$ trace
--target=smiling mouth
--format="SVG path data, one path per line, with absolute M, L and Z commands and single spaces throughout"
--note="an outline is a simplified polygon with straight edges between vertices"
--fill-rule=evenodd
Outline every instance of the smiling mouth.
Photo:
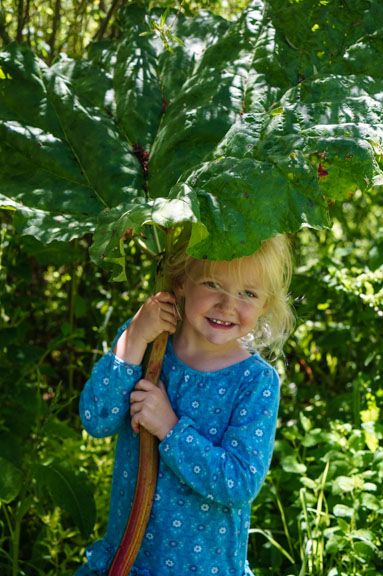
M 220 320 L 212 318 L 207 318 L 207 319 L 209 322 L 210 323 L 217 326 L 228 327 L 234 326 L 235 325 L 231 322 Z

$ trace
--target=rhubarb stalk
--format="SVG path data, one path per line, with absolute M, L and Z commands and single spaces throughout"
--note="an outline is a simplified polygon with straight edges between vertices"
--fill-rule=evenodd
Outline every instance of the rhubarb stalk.
M 138 470 L 135 495 L 127 525 L 109 572 L 109 576 L 128 576 L 138 553 L 149 519 L 156 486 L 158 467 L 158 439 L 140 425 L 140 449 Z M 144 370 L 145 378 L 158 386 L 158 384 L 169 333 L 165 332 L 158 336 L 148 348 L 144 361 Z M 167 275 L 160 268 L 156 278 L 156 291 L 163 290 L 172 290 Z M 166 242 L 165 255 L 169 255 L 174 238 L 174 229 L 168 229 L 166 236 Z
M 131 511 L 125 531 L 116 554 L 109 572 L 109 576 L 128 576 L 139 550 L 150 515 L 156 484 L 158 465 L 158 440 L 144 428 L 140 425 L 140 453 L 136 489 Z M 159 335 L 153 343 L 146 371 L 145 378 L 158 385 L 163 357 L 165 352 L 168 336 L 166 332 Z

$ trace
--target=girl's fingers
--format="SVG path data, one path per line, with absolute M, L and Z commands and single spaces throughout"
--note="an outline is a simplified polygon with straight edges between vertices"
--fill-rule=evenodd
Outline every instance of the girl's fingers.
M 139 432 L 139 426 L 140 426 L 139 422 L 137 418 L 133 417 L 131 420 L 131 425 L 133 430 L 137 435 Z
M 135 386 L 133 391 L 130 396 L 131 400 L 132 398 L 133 394 L 135 399 L 136 392 L 141 390 L 145 392 L 153 390 L 158 390 L 158 388 L 163 391 L 167 393 L 166 390 L 165 386 L 162 380 L 160 378 L 159 382 L 158 386 L 157 386 L 150 381 L 145 379 L 140 379 Z M 139 401 L 145 397 L 145 396 L 144 392 L 143 394 L 142 392 L 140 400 L 136 400 L 134 401 Z
M 145 403 L 149 406 L 155 406 L 159 399 L 158 396 L 159 390 L 161 390 L 160 394 L 164 391 L 166 395 L 166 390 L 161 380 L 158 387 L 149 381 L 142 378 L 136 385 L 134 389 L 130 395 L 130 411 L 131 415 L 139 412 L 143 408 Z
M 149 391 L 156 388 L 156 387 L 153 383 L 148 380 L 144 379 L 140 379 L 137 383 L 134 388 L 134 390 L 138 390 Z M 131 395 L 135 393 L 133 391 Z
M 176 317 L 177 315 L 176 311 L 175 306 L 174 304 L 164 303 L 160 303 L 160 308 L 161 312 L 165 313 L 172 317 Z
M 164 320 L 163 319 L 162 327 L 162 331 L 164 332 L 168 332 L 172 334 L 176 332 L 176 324 L 172 322 Z
M 132 417 L 140 413 L 141 412 L 145 405 L 143 401 L 139 401 L 141 402 L 134 402 L 130 404 L 130 413 L 131 417 Z
M 130 402 L 131 404 L 134 403 L 142 402 L 145 398 L 146 394 L 146 392 L 138 390 L 134 391 L 130 394 Z
M 140 412 L 141 408 L 142 408 L 140 404 L 141 403 L 136 402 L 132 404 L 131 403 L 130 410 L 130 414 L 132 417 Z
M 175 328 L 177 323 L 175 316 L 171 315 L 168 313 L 162 311 L 160 314 L 160 319 L 162 323 L 166 326 L 170 326 Z
M 173 304 L 176 302 L 176 298 L 175 298 L 174 294 L 173 294 L 169 292 L 158 292 L 158 293 L 154 295 L 154 298 L 159 301 L 165 303 L 167 302 Z
M 152 304 L 154 304 L 157 309 L 154 314 L 155 321 L 161 323 L 156 325 L 163 331 L 168 331 L 172 333 L 175 331 L 177 324 L 177 316 L 175 308 L 173 301 L 173 296 L 171 302 L 159 300 L 155 295 L 152 300 Z
M 177 304 L 176 298 L 171 294 L 169 294 L 170 298 L 168 299 L 157 298 L 157 294 L 154 298 L 156 300 L 161 304 L 161 311 L 166 312 L 173 318 L 174 317 L 176 321 L 181 318 L 180 317 L 180 313 Z
M 161 305 L 160 314 L 160 319 L 170 325 L 176 327 L 177 323 L 177 317 L 175 307 L 172 305 L 167 305 L 166 309 L 165 306 L 166 305 Z

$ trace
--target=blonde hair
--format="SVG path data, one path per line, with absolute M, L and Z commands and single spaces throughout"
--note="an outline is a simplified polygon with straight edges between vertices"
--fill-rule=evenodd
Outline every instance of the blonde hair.
M 246 347 L 260 349 L 264 353 L 269 351 L 273 356 L 281 353 L 285 342 L 295 326 L 295 316 L 291 306 L 288 292 L 292 275 L 292 260 L 290 242 L 286 235 L 279 235 L 263 241 L 260 248 L 253 255 L 226 261 L 228 274 L 235 274 L 240 283 L 243 275 L 243 264 L 250 264 L 262 283 L 262 288 L 265 292 L 267 309 L 260 318 L 257 326 L 254 331 L 242 340 Z M 164 272 L 174 288 L 182 283 L 196 259 L 186 253 L 187 241 L 176 243 L 172 252 L 166 261 Z M 214 274 L 214 260 L 203 260 L 209 272 Z

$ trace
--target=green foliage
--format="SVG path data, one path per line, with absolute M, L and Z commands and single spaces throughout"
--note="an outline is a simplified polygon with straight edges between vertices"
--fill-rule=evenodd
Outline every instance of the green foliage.
M 115 40 L 92 44 L 87 61 L 72 61 L 65 57 L 49 68 L 26 47 L 12 44 L 0 56 L 2 70 L 1 147 L 3 187 L 0 204 L 16 211 L 15 224 L 19 233 L 32 235 L 44 241 L 77 239 L 89 231 L 95 233 L 91 254 L 96 263 L 113 266 L 119 270 L 118 279 L 125 278 L 125 241 L 133 236 L 147 235 L 151 251 L 161 250 L 163 238 L 146 225 L 151 224 L 161 230 L 188 224 L 192 230 L 188 251 L 197 258 L 228 259 L 252 253 L 263 240 L 281 232 L 296 232 L 303 224 L 319 228 L 329 225 L 327 210 L 329 203 L 345 200 L 357 190 L 365 192 L 381 184 L 381 110 L 379 100 L 382 80 L 380 66 L 365 68 L 360 48 L 368 41 L 371 60 L 377 63 L 383 37 L 376 26 L 383 14 L 380 2 L 355 2 L 351 9 L 337 3 L 300 7 L 256 0 L 233 23 L 209 14 L 190 18 L 154 10 L 149 13 L 140 5 L 127 5 L 119 14 L 121 33 Z M 147 34 L 146 18 L 160 35 L 171 29 L 182 42 L 174 46 L 172 55 L 160 39 Z M 298 13 L 305 35 L 297 37 L 290 18 Z
M 24 3 L 18 0 L 2 0 L 0 7 L 0 39 L 5 45 L 14 40 L 20 43 L 25 42 L 42 58 L 47 61 L 52 62 L 62 50 L 74 57 L 81 56 L 86 45 L 91 41 L 92 37 L 98 37 L 104 34 L 108 25 L 112 31 L 116 23 L 115 14 L 120 2 L 112 1 L 98 2 L 94 1 L 80 2 L 73 0 L 32 0 Z
M 92 365 L 111 341 L 121 318 L 132 314 L 139 302 L 143 301 L 153 275 L 152 262 L 142 259 L 133 246 L 129 264 L 131 281 L 122 295 L 121 286 L 111 285 L 101 270 L 95 270 L 88 261 L 86 242 L 73 241 L 65 253 L 56 241 L 45 247 L 34 238 L 16 236 L 3 218 L 0 249 L 0 283 L 1 287 L 0 342 L 3 353 L 0 362 L 0 401 L 2 406 L 0 424 L 0 571 L 3 576 L 25 574 L 72 574 L 79 563 L 84 545 L 92 537 L 101 536 L 105 530 L 108 506 L 112 465 L 112 443 L 88 438 L 81 430 L 77 412 L 77 398 Z M 96 519 L 94 490 L 95 486 L 99 515 Z
M 276 442 L 275 451 L 276 461 L 280 463 L 269 476 L 268 481 L 254 507 L 253 523 L 264 528 L 252 530 L 254 540 L 251 546 L 256 548 L 255 567 L 271 561 L 273 573 L 281 573 L 282 558 L 288 559 L 289 573 L 320 576 L 326 574 L 378 574 L 382 568 L 383 562 L 380 550 L 382 535 L 380 528 L 383 510 L 381 506 L 383 452 L 381 448 L 369 449 L 364 432 L 350 424 L 334 421 L 324 428 L 314 427 L 316 422 L 301 412 L 300 424 L 288 424 L 281 432 L 282 438 Z M 270 556 L 270 546 L 265 546 L 265 538 L 267 545 L 270 541 L 276 554 Z M 277 539 L 271 542 L 271 534 Z
M 277 367 L 284 376 L 275 457 L 267 481 L 253 507 L 249 554 L 250 563 L 257 576 L 342 575 L 374 575 L 382 572 L 382 437 L 381 414 L 383 409 L 381 328 L 383 315 L 381 226 L 383 211 L 381 195 L 358 195 L 353 202 L 346 202 L 341 211 L 335 206 L 333 231 L 302 230 L 295 238 L 296 270 L 292 291 L 298 314 L 298 327 Z M 65 253 L 56 241 L 46 246 L 26 236 L 20 238 L 3 222 L 0 278 L 2 298 L 0 340 L 6 354 L 0 364 L 2 412 L 0 443 L 0 456 L 24 474 L 26 489 L 0 509 L 1 572 L 8 576 L 16 564 L 20 573 L 70 576 L 81 563 L 84 546 L 105 533 L 113 458 L 113 440 L 95 440 L 80 431 L 76 400 L 93 363 L 111 342 L 117 326 L 134 312 L 149 292 L 153 274 L 152 262 L 138 252 L 132 238 L 130 242 L 129 283 L 109 284 L 106 273 L 88 262 L 86 241 L 73 241 Z M 70 470 L 86 474 L 94 489 L 98 515 L 89 539 L 81 537 L 80 526 L 66 506 L 54 499 L 53 491 L 42 487 L 35 477 L 36 466 L 56 465 L 65 461 Z M 12 491 L 20 489 L 16 478 Z
M 4 458 L 0 458 L 1 469 L 0 484 L 0 502 L 7 504 L 9 503 L 17 497 L 21 489 L 22 481 L 22 476 L 21 471 L 8 460 Z
M 381 420 L 383 391 L 382 387 L 383 347 L 381 339 L 383 308 L 381 249 L 379 244 L 383 207 L 379 194 L 363 197 L 358 193 L 357 202 L 345 204 L 343 211 L 337 211 L 332 232 L 301 232 L 296 239 L 297 271 L 293 284 L 293 293 L 297 301 L 298 326 L 286 352 L 285 364 L 280 362 L 279 371 L 285 373 L 274 462 L 266 483 L 253 507 L 252 534 L 250 542 L 251 562 L 257 576 L 269 574 L 327 576 L 378 575 L 383 569 L 382 544 L 382 493 L 383 431 Z
M 302 231 L 294 238 L 297 268 L 292 290 L 298 313 L 298 327 L 277 370 L 284 375 L 275 458 L 266 483 L 254 504 L 250 539 L 249 560 L 256 575 L 371 575 L 380 573 L 383 567 L 380 552 L 383 537 L 381 517 L 382 483 L 382 354 L 381 330 L 383 310 L 380 237 L 383 207 L 380 195 L 358 196 L 335 212 L 333 231 Z M 77 414 L 77 399 L 92 365 L 113 338 L 117 326 L 137 308 L 149 292 L 153 273 L 153 263 L 136 251 L 134 241 L 130 239 L 129 284 L 109 284 L 105 272 L 88 262 L 86 241 L 73 241 L 65 253 L 58 242 L 46 246 L 28 237 L 17 237 L 3 220 L 2 243 L 0 340 L 6 354 L 0 364 L 2 410 L 1 414 L 0 455 L 7 463 L 4 468 L 23 471 L 22 489 L 15 478 L 11 490 L 18 495 L 0 508 L 1 573 L 8 576 L 17 564 L 17 573 L 71 576 L 82 561 L 84 545 L 105 533 L 113 458 L 113 440 L 95 440 L 82 433 Z M 79 471 L 82 482 L 84 471 L 94 488 L 98 514 L 91 536 L 85 540 L 80 533 L 81 525 L 64 502 L 59 502 L 42 478 L 40 483 L 35 470 L 47 465 L 55 467 L 64 461 L 72 472 Z
M 95 504 L 93 498 L 93 492 L 85 474 L 76 474 L 61 463 L 53 463 L 36 466 L 36 476 L 38 484 L 41 489 L 47 488 L 56 504 L 69 513 L 75 524 L 79 527 L 81 534 L 84 538 L 88 538 L 93 528 L 95 521 Z
M 5 46 L 15 39 L 18 43 L 26 42 L 44 61 L 52 63 L 62 51 L 74 58 L 81 58 L 87 46 L 94 39 L 100 40 L 106 37 L 114 37 L 119 31 L 118 9 L 124 4 L 123 0 L 89 0 L 85 2 L 79 2 L 75 0 L 30 0 L 26 2 L 18 0 L 2 0 L 0 7 L 0 44 Z M 179 10 L 188 15 L 197 14 L 202 8 L 208 9 L 225 17 L 232 16 L 245 8 L 248 2 L 245 0 L 225 2 L 218 0 L 183 0 L 179 3 L 166 0 L 158 0 L 154 5 Z M 165 35 L 165 41 L 174 41 L 167 33 L 167 28 L 161 27 Z M 142 0 L 142 5 L 146 5 L 150 11 L 153 3 Z
M 161 24 L 163 11 L 126 7 L 112 38 L 90 45 L 86 61 L 61 56 L 50 68 L 24 47 L 13 45 L 3 51 L 0 66 L 0 174 L 4 210 L 0 238 L 0 341 L 4 354 L 0 360 L 0 572 L 6 576 L 27 575 L 70 576 L 81 563 L 85 545 L 105 532 L 113 457 L 113 439 L 95 440 L 83 433 L 77 414 L 77 398 L 95 360 L 107 350 L 117 327 L 136 310 L 150 292 L 154 271 L 151 256 L 162 249 L 164 228 L 182 220 L 194 226 L 191 249 L 216 252 L 204 229 L 205 224 L 231 256 L 240 241 L 256 242 L 255 235 L 279 224 L 286 230 L 296 229 L 306 217 L 312 225 L 323 226 L 331 197 L 332 231 L 302 229 L 294 239 L 297 269 L 292 288 L 298 315 L 297 329 L 277 367 L 284 376 L 275 457 L 265 485 L 254 504 L 248 557 L 256 576 L 372 576 L 383 572 L 382 548 L 382 345 L 383 287 L 382 199 L 379 192 L 381 159 L 381 71 L 379 67 L 381 4 L 372 2 L 272 1 L 263 16 L 254 8 L 232 23 L 207 13 L 192 18 L 178 17 L 172 30 L 186 45 L 171 42 L 173 56 L 155 35 L 139 36 L 148 29 L 142 14 L 165 27 L 174 20 L 174 12 Z M 126 266 L 128 282 L 109 284 L 106 272 L 88 260 L 87 251 L 97 225 L 93 258 L 105 265 L 115 258 L 117 276 Z M 274 199 L 273 207 L 247 231 L 241 217 L 253 218 L 254 189 L 258 203 Z M 235 230 L 233 245 L 223 243 L 222 230 Z M 30 235 L 17 236 L 9 224 L 13 211 L 17 229 Z M 89 485 L 94 486 L 97 518 Z

